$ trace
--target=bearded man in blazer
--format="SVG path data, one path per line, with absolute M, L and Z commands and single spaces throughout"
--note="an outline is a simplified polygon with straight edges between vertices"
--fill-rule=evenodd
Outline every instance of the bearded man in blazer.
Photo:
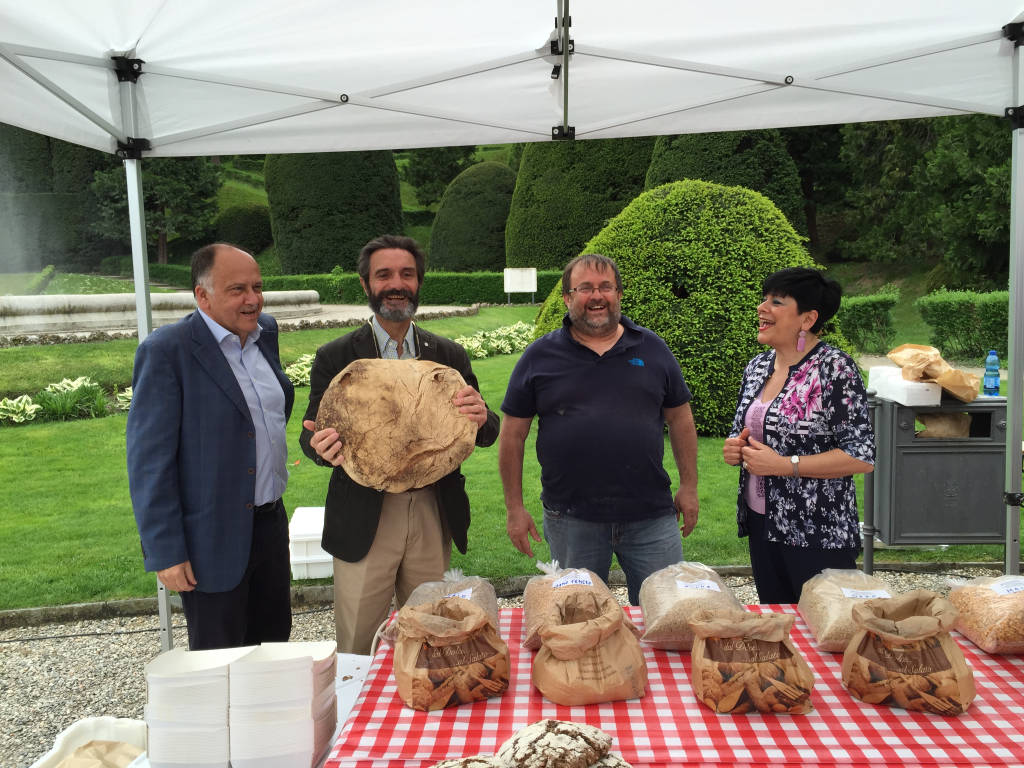
M 500 419 L 484 403 L 466 351 L 456 343 L 423 330 L 412 324 L 425 271 L 425 252 L 412 238 L 384 234 L 363 246 L 356 269 L 374 315 L 363 327 L 319 348 L 311 369 L 309 405 L 304 418 L 300 444 L 306 455 L 320 465 L 333 467 L 326 499 L 322 547 L 334 557 L 335 622 L 339 652 L 369 654 L 376 629 L 387 617 L 393 598 L 400 609 L 416 585 L 440 579 L 448 566 L 452 542 L 465 554 L 471 514 L 463 476 L 458 468 L 432 485 L 402 493 L 387 493 L 356 484 L 342 468 L 344 448 L 335 429 L 315 431 L 315 420 L 323 394 L 334 376 L 357 358 L 423 359 L 438 362 L 458 370 L 468 384 L 452 398 L 455 406 L 477 425 L 476 446 L 486 447 L 496 442 Z
M 131 497 L 147 571 L 155 571 L 163 585 L 180 593 L 188 630 L 189 646 L 192 650 L 250 645 L 266 641 L 288 641 L 291 627 L 288 522 L 282 499 L 287 480 L 285 426 L 294 401 L 294 388 L 280 367 L 277 321 L 264 314 L 261 271 L 250 254 L 220 242 L 200 249 L 192 257 L 192 284 L 199 309 L 176 323 L 157 329 L 138 346 L 133 373 L 133 397 L 127 423 L 127 459 Z

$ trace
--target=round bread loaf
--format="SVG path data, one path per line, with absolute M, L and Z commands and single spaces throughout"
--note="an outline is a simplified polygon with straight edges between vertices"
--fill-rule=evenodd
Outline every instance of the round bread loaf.
M 497 757 L 507 765 L 519 768 L 589 768 L 607 755 L 613 741 L 607 733 L 587 724 L 548 719 L 533 723 L 519 730 L 498 748 Z
M 466 383 L 458 371 L 437 362 L 415 360 L 357 359 L 337 374 L 326 389 L 318 410 L 314 429 L 334 428 L 340 436 L 345 472 L 356 482 L 363 486 L 394 493 L 428 486 L 456 469 L 474 450 L 477 425 L 459 411 L 450 400 Z

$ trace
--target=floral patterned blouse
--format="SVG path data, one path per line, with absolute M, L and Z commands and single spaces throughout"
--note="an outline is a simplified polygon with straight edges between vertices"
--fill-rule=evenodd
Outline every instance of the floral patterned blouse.
M 765 419 L 765 444 L 784 456 L 817 454 L 838 448 L 857 459 L 873 465 L 875 457 L 875 443 L 867 405 L 867 394 L 855 362 L 844 352 L 820 342 L 800 362 L 793 366 L 780 394 L 769 404 Z M 766 476 L 766 519 L 768 540 L 794 546 L 828 549 L 857 548 L 861 545 L 853 476 L 825 479 L 784 476 Z M 730 434 L 733 438 L 742 431 L 746 413 L 752 402 L 759 396 L 774 367 L 775 350 L 769 350 L 753 358 L 744 371 L 737 410 Z M 743 494 L 748 473 L 741 468 L 737 518 L 739 536 L 748 535 Z

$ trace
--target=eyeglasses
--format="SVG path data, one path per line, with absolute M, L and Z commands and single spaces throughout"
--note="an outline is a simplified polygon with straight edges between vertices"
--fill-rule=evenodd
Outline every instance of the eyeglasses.
M 569 293 L 575 293 L 586 297 L 598 292 L 605 295 L 613 295 L 619 292 L 616 285 L 608 283 L 604 283 L 598 286 L 593 286 L 589 284 L 583 284 L 569 290 Z

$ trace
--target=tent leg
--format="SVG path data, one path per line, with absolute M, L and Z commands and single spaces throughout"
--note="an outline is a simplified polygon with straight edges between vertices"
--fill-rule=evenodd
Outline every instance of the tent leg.
M 1022 482 L 1020 454 L 1024 429 L 1022 417 L 1022 384 L 1024 380 L 1024 335 L 1018 325 L 1020 318 L 1024 318 L 1024 233 L 1021 228 L 1024 202 L 1024 144 L 1024 128 L 1015 128 L 1012 133 L 1011 198 L 1010 229 L 1009 280 L 1010 307 L 1008 329 L 1008 354 L 1007 420 L 1005 464 L 1006 489 L 1008 496 L 1019 498 Z M 1020 504 L 1006 503 L 1005 574 L 1016 574 L 1020 573 Z M 1021 104 L 1024 75 L 1021 48 L 1014 46 L 1014 87 L 1015 105 Z
M 172 631 L 172 615 L 170 601 L 170 594 L 166 587 L 158 580 L 158 609 L 160 625 L 160 643 L 161 651 L 171 650 L 174 645 L 174 641 Z
M 138 337 L 140 344 L 152 330 L 152 315 L 149 283 L 144 204 L 141 173 L 141 160 L 125 159 L 125 164 L 130 226 L 137 318 Z

